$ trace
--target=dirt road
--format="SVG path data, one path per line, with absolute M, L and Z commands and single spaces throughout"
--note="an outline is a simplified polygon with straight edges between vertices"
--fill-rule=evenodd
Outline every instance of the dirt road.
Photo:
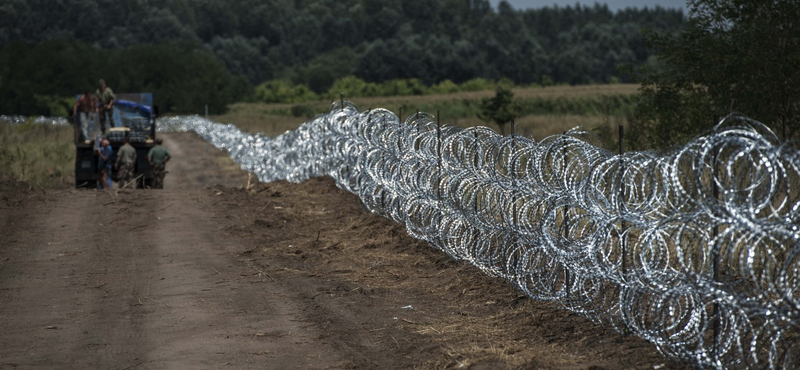
M 284 183 L 254 184 L 223 155 L 189 133 L 163 135 L 173 156 L 164 191 L 142 190 L 99 191 L 87 190 L 38 190 L 11 181 L 0 182 L 0 297 L 0 369 L 252 369 L 392 369 L 396 368 L 547 369 L 669 369 L 682 367 L 659 355 L 649 343 L 606 330 L 547 303 L 531 301 L 500 280 L 489 278 L 470 266 L 456 261 L 407 236 L 401 226 L 366 212 L 355 197 L 336 188 L 330 179 L 315 179 L 299 185 Z

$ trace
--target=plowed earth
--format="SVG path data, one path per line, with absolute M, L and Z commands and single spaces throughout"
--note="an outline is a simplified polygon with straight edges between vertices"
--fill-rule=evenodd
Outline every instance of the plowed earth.
M 254 183 L 225 156 L 190 133 L 163 135 L 174 158 L 169 164 L 165 190 L 43 190 L 7 180 L 0 184 L 0 369 L 348 369 L 452 368 L 485 369 L 675 369 L 684 366 L 664 358 L 650 343 L 606 329 L 550 303 L 533 301 L 510 286 L 409 237 L 403 226 L 367 212 L 356 197 L 337 188 L 329 177 L 301 183 Z

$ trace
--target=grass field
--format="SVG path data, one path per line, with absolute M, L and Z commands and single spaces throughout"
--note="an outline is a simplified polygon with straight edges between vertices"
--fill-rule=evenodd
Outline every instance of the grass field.
M 626 115 L 630 110 L 639 86 L 635 84 L 611 84 L 605 85 L 557 86 L 513 89 L 515 102 L 521 107 L 517 122 L 518 132 L 539 140 L 551 135 L 559 134 L 577 126 L 590 129 L 627 123 Z M 399 115 L 404 119 L 418 110 L 434 114 L 439 110 L 442 123 L 464 127 L 488 124 L 476 117 L 480 100 L 494 96 L 494 91 L 481 91 L 437 95 L 353 98 L 353 102 L 362 110 L 377 108 L 388 109 Z M 326 100 L 297 104 L 238 103 L 231 105 L 228 113 L 210 117 L 216 122 L 231 123 L 248 132 L 261 132 L 270 136 L 275 136 L 296 127 L 317 114 L 327 112 L 332 102 Z M 498 130 L 497 125 L 489 124 L 493 129 Z
M 28 122 L 20 125 L 0 124 L 0 167 L 3 172 L 0 176 L 24 182 L 45 188 L 57 188 L 74 185 L 75 148 L 73 142 L 74 133 L 71 126 L 58 126 L 47 124 L 36 124 Z

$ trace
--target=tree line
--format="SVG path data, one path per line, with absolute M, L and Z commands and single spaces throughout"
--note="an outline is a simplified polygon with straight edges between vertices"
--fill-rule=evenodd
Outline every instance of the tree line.
M 740 114 L 762 122 L 781 139 L 790 140 L 800 138 L 800 34 L 800 0 L 692 0 L 689 5 L 691 17 L 680 33 L 649 33 L 648 40 L 662 62 L 662 69 L 641 71 L 642 93 L 635 112 L 630 118 L 632 128 L 629 143 L 633 148 L 664 147 L 681 144 L 699 134 L 709 131 L 718 120 L 731 113 Z
M 212 112 L 223 112 L 229 104 L 245 98 L 250 92 L 246 78 L 233 76 L 211 53 L 187 44 L 138 45 L 119 49 L 97 49 L 88 45 L 58 38 L 31 46 L 21 42 L 12 42 L 0 51 L 0 110 L 4 114 L 67 116 L 77 94 L 97 90 L 99 78 L 105 79 L 115 92 L 152 92 L 161 112 L 190 113 L 202 112 L 207 103 Z
M 191 50 L 191 55 L 212 56 L 235 79 L 242 78 L 252 88 L 267 81 L 282 80 L 291 85 L 304 85 L 316 94 L 326 94 L 338 79 L 352 76 L 369 83 L 381 83 L 388 80 L 417 79 L 428 87 L 450 80 L 457 85 L 476 78 L 496 81 L 506 78 L 519 85 L 559 83 L 577 84 L 629 80 L 633 77 L 622 72 L 620 66 L 638 67 L 653 63 L 652 50 L 647 48 L 641 29 L 672 33 L 686 22 L 681 10 L 658 8 L 630 9 L 612 12 L 606 5 L 553 7 L 517 11 L 504 1 L 495 9 L 485 0 L 172 0 L 154 2 L 101 0 L 50 1 L 46 0 L 6 0 L 0 7 L 0 49 L 6 54 L 26 48 L 45 53 L 38 45 L 55 40 L 70 40 L 71 47 L 99 55 L 98 69 L 112 71 L 122 66 L 100 66 L 108 57 L 151 48 L 149 56 L 170 60 L 175 56 L 164 45 L 182 45 L 182 51 Z M 36 89 L 38 94 L 55 94 L 53 90 Z M 183 103 L 174 105 L 183 110 L 189 106 Z M 117 87 L 134 86 L 116 82 Z

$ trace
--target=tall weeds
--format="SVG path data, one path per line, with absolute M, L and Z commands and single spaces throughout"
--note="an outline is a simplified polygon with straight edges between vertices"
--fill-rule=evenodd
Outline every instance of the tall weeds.
M 29 121 L 23 124 L 15 125 L 0 123 L 0 177 L 9 178 L 45 188 L 60 188 L 72 186 L 74 181 L 75 148 L 73 142 L 73 130 L 71 126 L 58 126 L 43 124 L 34 124 Z

